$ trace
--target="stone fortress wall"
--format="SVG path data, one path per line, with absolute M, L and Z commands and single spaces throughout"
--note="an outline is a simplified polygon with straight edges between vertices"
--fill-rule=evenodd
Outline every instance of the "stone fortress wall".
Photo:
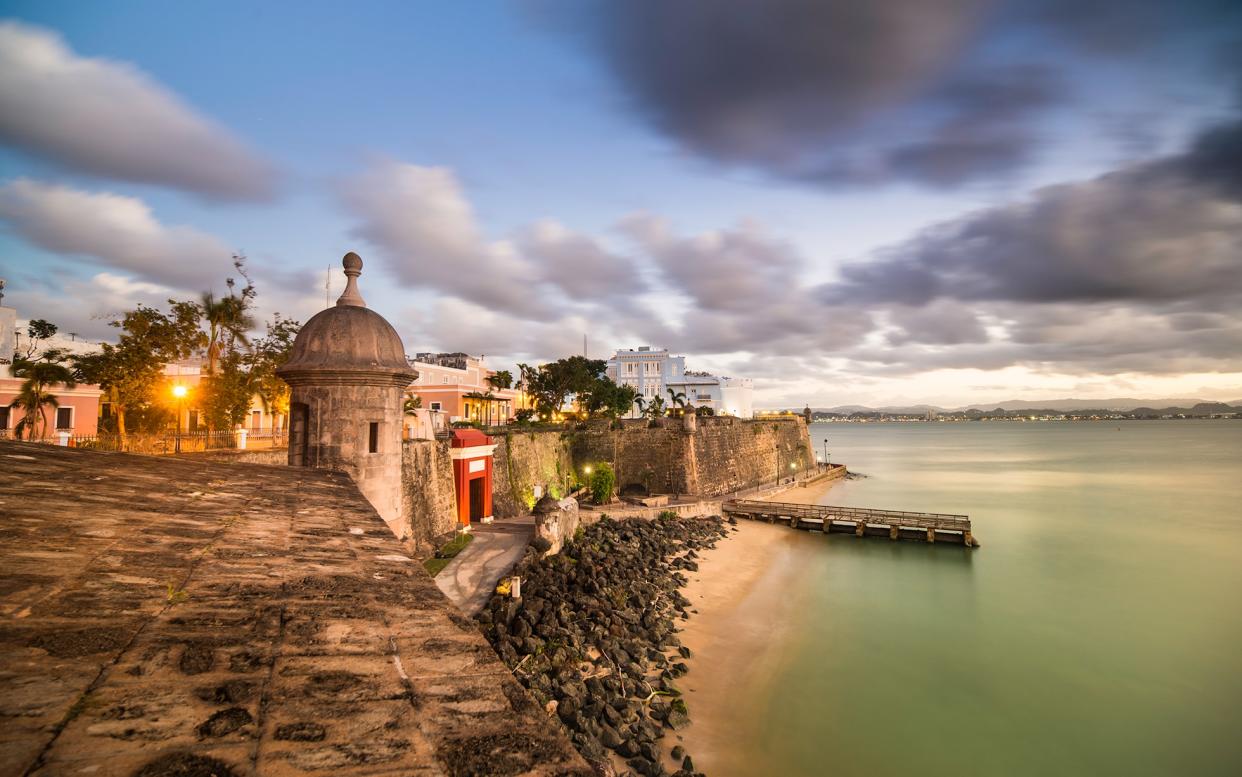
M 616 470 L 618 490 L 637 484 L 651 493 L 693 495 L 709 498 L 773 483 L 814 466 L 814 455 L 807 427 L 801 416 L 773 419 L 699 418 L 694 430 L 687 430 L 680 419 L 664 419 L 661 426 L 650 427 L 646 421 L 625 421 L 619 430 L 600 424 L 584 430 L 515 430 L 495 436 L 493 512 L 498 519 L 527 514 L 537 498 L 536 493 L 560 497 L 569 492 L 587 465 L 607 461 Z M 402 442 L 400 491 L 401 521 L 392 528 L 417 556 L 428 556 L 457 529 L 456 507 L 448 440 L 409 440 Z
M 602 428 L 576 432 L 573 443 L 573 460 L 579 469 L 590 462 L 610 462 L 616 471 L 618 490 L 637 484 L 651 493 L 692 494 L 702 497 L 713 497 L 774 482 L 814 466 L 814 456 L 807 426 L 801 417 L 791 416 L 772 420 L 750 420 L 727 417 L 698 418 L 689 430 L 680 419 L 666 419 L 661 427 L 648 427 L 645 422 L 625 423 L 620 430 Z
M 456 505 L 449 440 L 412 439 L 402 442 L 401 487 L 401 529 L 414 554 L 420 557 L 428 556 L 449 539 L 457 527 Z
M 554 431 L 514 431 L 496 437 L 497 447 L 494 455 L 493 514 L 499 518 L 529 513 L 539 496 L 550 493 L 558 499 L 570 491 L 574 482 L 574 465 L 566 432 Z

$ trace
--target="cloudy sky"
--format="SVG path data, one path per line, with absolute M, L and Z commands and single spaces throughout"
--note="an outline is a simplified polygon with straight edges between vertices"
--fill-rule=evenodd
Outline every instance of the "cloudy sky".
M 95 3 L 11 0 L 0 7 L 0 273 L 8 281 L 5 303 L 89 338 L 107 337 L 109 317 L 133 305 L 223 290 L 234 251 L 248 255 L 264 313 L 309 318 L 340 290 L 339 257 L 351 249 L 364 257 L 363 296 L 397 326 L 409 350 L 484 352 L 495 367 L 579 352 L 586 333 L 592 357 L 643 344 L 670 347 L 695 368 L 755 378 L 761 405 L 945 404 L 1075 396 L 1242 398 L 1242 4 L 1228 0 L 810 0 L 558 1 L 434 3 Z

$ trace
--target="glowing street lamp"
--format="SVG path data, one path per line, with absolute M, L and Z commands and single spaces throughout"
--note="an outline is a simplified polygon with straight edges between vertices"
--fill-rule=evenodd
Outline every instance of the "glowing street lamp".
M 187 392 L 186 386 L 179 384 L 172 387 L 172 393 L 176 401 L 177 412 L 176 419 L 175 453 L 181 453 L 180 440 L 180 430 L 183 402 Z

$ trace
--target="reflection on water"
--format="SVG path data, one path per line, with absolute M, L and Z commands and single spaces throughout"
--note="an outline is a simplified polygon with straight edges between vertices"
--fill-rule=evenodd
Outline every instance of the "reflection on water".
M 737 737 L 733 774 L 866 775 L 1242 775 L 1242 738 L 1235 734 L 1242 708 L 1242 422 L 1130 422 L 1120 426 L 1089 423 L 814 425 L 816 451 L 827 433 L 833 458 L 870 477 L 841 483 L 824 496 L 825 503 L 970 514 L 982 549 L 807 534 L 799 541 L 818 544 L 818 552 L 802 557 L 799 579 L 809 603 L 789 664 L 756 707 L 754 723 Z

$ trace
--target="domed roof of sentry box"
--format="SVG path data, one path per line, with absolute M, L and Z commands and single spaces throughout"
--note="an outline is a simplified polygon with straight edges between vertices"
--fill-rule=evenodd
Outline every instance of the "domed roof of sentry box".
M 362 259 L 352 251 L 344 256 L 342 263 L 347 280 L 346 288 L 334 306 L 317 313 L 301 329 L 294 342 L 290 359 L 276 371 L 289 383 L 337 378 L 355 382 L 387 384 L 406 386 L 417 377 L 417 372 L 408 363 L 400 337 L 384 317 L 369 309 L 358 291 L 357 278 L 361 273 Z

